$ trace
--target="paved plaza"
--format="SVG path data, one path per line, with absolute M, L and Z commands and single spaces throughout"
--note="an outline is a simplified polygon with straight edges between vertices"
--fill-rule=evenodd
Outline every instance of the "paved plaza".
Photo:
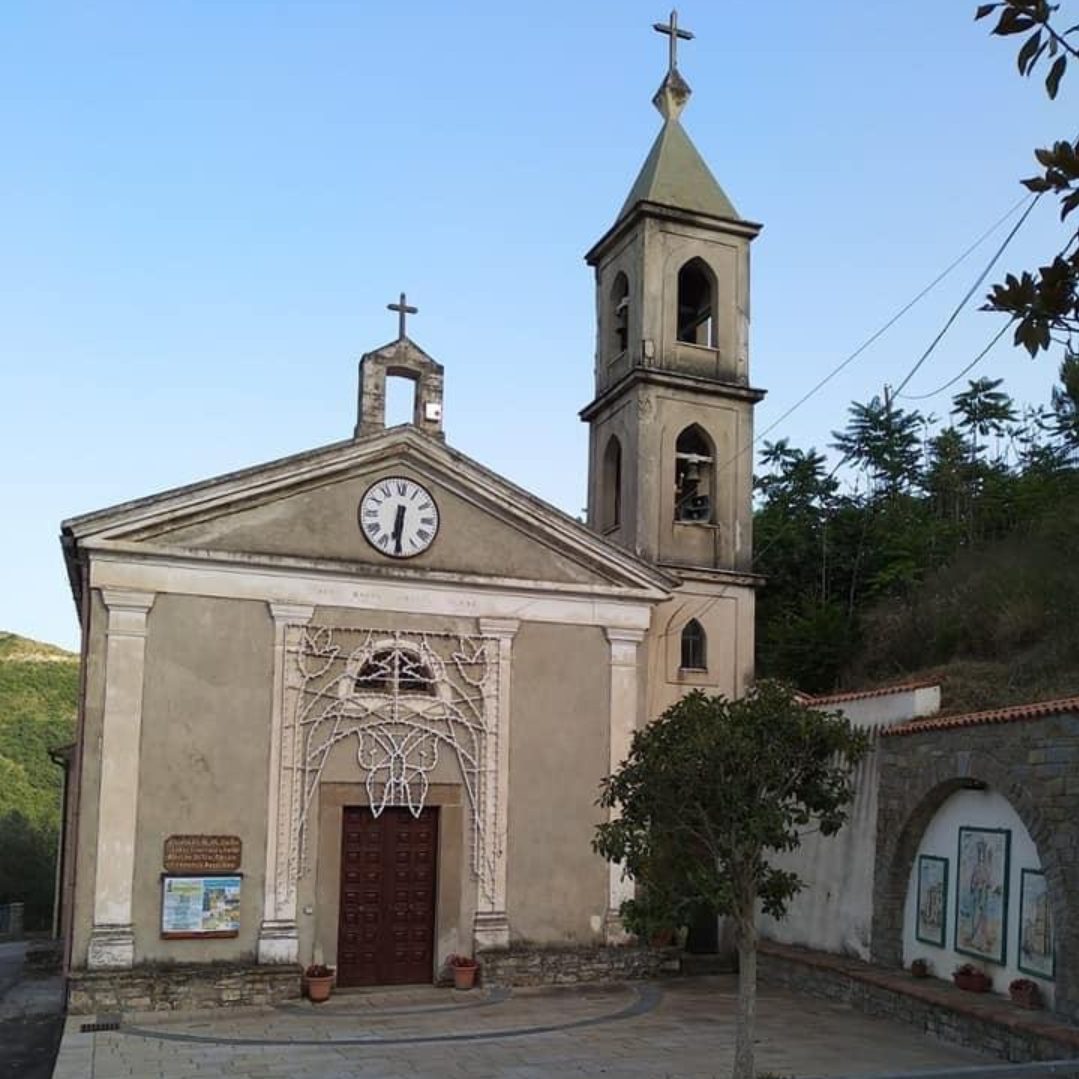
M 735 979 L 731 976 L 605 986 L 455 992 L 425 988 L 394 991 L 340 993 L 320 1007 L 299 1001 L 272 1008 L 165 1015 L 125 1016 L 119 1031 L 79 1032 L 90 1017 L 69 1017 L 53 1079 L 207 1079 L 212 1076 L 276 1079 L 311 1075 L 326 1079 L 422 1079 L 429 1077 L 540 1079 L 592 1076 L 703 1079 L 729 1075 L 733 1050 Z M 971 1066 L 991 1061 L 978 1053 L 941 1043 L 897 1023 L 867 1017 L 839 1005 L 765 988 L 758 999 L 758 1068 L 786 1075 L 846 1075 Z

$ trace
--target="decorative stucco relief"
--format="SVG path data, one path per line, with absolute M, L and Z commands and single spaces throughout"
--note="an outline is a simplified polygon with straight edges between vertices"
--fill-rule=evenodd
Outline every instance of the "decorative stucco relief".
M 447 757 L 455 763 L 469 807 L 471 869 L 486 900 L 494 900 L 500 847 L 498 762 L 499 640 L 495 637 L 334 627 L 289 626 L 281 754 L 282 792 L 288 804 L 279 814 L 279 850 L 277 886 L 279 901 L 294 907 L 298 878 L 309 871 L 307 835 L 324 767 L 335 744 L 354 739 L 357 774 L 363 779 L 373 815 L 379 816 L 387 806 L 405 807 L 417 817 L 426 803 L 431 772 Z

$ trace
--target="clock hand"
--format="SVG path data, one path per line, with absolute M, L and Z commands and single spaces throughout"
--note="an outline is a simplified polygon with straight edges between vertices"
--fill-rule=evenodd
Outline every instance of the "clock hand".
M 392 535 L 395 545 L 395 553 L 399 554 L 403 552 L 401 544 L 406 510 L 404 505 L 398 505 Z

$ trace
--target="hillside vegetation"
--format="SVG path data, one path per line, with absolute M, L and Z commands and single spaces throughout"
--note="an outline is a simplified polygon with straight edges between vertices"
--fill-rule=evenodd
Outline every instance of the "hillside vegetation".
M 78 657 L 59 648 L 0 631 L 0 902 L 23 900 L 28 928 L 46 928 L 50 923 L 53 896 L 55 855 L 60 818 L 61 770 L 49 759 L 49 751 L 73 742 L 78 680 Z
M 892 399 L 852 405 L 846 428 L 833 432 L 834 465 L 813 450 L 801 451 L 782 441 L 765 447 L 766 473 L 757 478 L 756 546 L 759 570 L 770 579 L 760 597 L 757 640 L 759 673 L 785 678 L 814 693 L 925 677 L 942 681 L 945 711 L 965 711 L 1079 693 L 1079 530 L 1079 358 L 1064 362 L 1050 404 L 1020 412 L 995 379 L 977 379 L 953 398 L 948 424 L 900 407 Z M 842 465 L 847 482 L 837 480 Z

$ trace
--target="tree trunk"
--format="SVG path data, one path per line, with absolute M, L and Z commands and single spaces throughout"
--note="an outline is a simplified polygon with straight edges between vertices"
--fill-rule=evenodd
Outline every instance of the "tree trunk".
M 738 1001 L 733 1079 L 755 1079 L 754 1050 L 757 957 L 756 952 L 755 895 L 746 907 L 735 913 L 739 963 L 738 986 Z

